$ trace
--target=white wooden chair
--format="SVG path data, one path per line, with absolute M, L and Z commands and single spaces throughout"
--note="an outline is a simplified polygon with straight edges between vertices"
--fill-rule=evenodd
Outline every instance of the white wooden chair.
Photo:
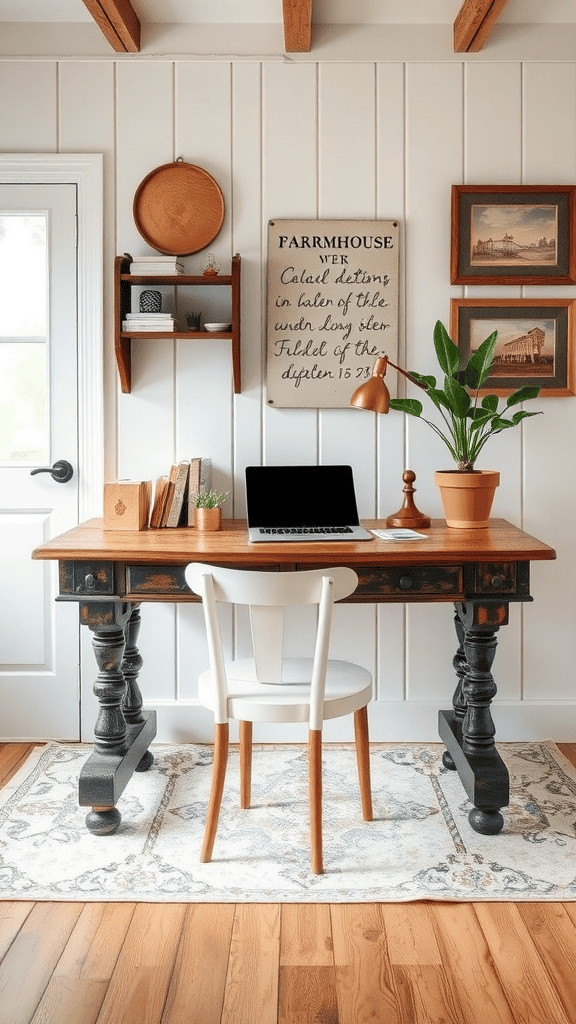
M 187 565 L 185 574 L 188 587 L 202 597 L 208 640 L 210 668 L 199 677 L 199 701 L 214 713 L 215 725 L 213 773 L 201 860 L 210 862 L 217 828 L 228 754 L 229 719 L 239 720 L 240 756 L 240 806 L 250 807 L 252 722 L 309 722 L 310 829 L 313 873 L 323 873 L 322 829 L 321 729 L 324 720 L 354 713 L 355 739 L 362 808 L 364 820 L 372 820 L 367 705 L 372 696 L 372 676 L 365 668 L 346 662 L 328 660 L 333 601 L 345 598 L 356 589 L 358 578 L 352 569 L 343 567 L 286 573 L 229 569 L 198 563 Z M 216 607 L 218 602 L 249 605 L 254 658 L 225 663 L 221 644 Z M 318 625 L 313 658 L 282 658 L 284 606 L 301 604 L 318 605 Z

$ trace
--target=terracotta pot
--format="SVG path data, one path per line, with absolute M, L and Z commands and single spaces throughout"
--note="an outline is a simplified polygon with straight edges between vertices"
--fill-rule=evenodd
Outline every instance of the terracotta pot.
M 475 529 L 488 527 L 489 519 L 496 488 L 500 480 L 500 472 L 485 470 L 476 470 L 468 472 L 455 471 L 436 471 L 435 480 L 440 490 L 447 526 L 462 529 Z
M 209 531 L 217 531 L 221 529 L 222 515 L 222 510 L 219 506 L 218 508 L 195 508 L 195 527 L 200 530 Z

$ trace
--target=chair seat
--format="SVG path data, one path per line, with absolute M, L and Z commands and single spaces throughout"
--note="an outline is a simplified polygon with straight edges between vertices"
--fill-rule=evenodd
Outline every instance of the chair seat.
M 228 687 L 228 716 L 236 720 L 259 722 L 308 722 L 310 713 L 310 685 L 313 663 L 312 659 L 295 659 L 284 659 L 282 666 L 282 682 L 278 684 L 259 683 L 255 677 L 254 659 L 244 659 L 226 663 Z M 369 671 L 357 665 L 342 661 L 328 660 L 323 718 L 330 719 L 351 713 L 367 705 L 372 697 L 372 677 Z M 199 700 L 206 707 L 214 711 L 214 691 L 211 673 L 210 669 L 199 676 Z

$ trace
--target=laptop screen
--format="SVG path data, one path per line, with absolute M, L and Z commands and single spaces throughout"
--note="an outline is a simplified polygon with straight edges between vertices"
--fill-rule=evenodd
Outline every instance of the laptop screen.
M 351 466 L 255 466 L 246 468 L 247 519 L 250 527 L 278 527 L 349 526 L 358 524 L 358 514 Z

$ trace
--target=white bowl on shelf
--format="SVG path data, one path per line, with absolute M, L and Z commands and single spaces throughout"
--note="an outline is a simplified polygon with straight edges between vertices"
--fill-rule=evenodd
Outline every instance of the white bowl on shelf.
M 207 331 L 212 332 L 227 332 L 231 330 L 231 323 L 205 323 L 203 328 Z

